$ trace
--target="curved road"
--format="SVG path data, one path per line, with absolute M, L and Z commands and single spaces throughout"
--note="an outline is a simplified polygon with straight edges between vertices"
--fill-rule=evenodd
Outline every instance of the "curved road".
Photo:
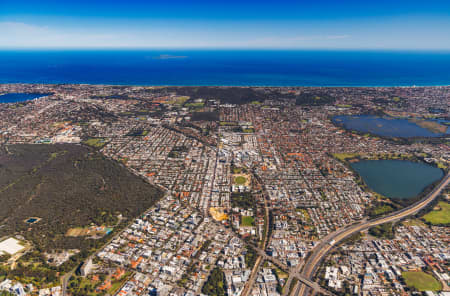
M 325 256 L 329 253 L 334 246 L 346 238 L 356 233 L 367 229 L 371 227 L 401 219 L 414 214 L 418 212 L 430 204 L 450 182 L 450 172 L 441 181 L 425 198 L 410 206 L 389 215 L 372 220 L 363 222 L 359 224 L 349 226 L 330 234 L 323 239 L 321 243 L 314 248 L 313 252 L 305 264 L 301 275 L 307 278 L 311 279 L 317 269 Z M 299 283 L 294 290 L 294 295 L 306 295 L 308 289 L 306 285 Z

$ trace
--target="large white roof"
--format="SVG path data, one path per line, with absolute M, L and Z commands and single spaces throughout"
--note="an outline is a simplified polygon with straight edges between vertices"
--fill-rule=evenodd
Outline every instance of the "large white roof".
M 0 253 L 4 252 L 9 254 L 12 255 L 24 249 L 25 247 L 20 244 L 19 245 L 19 241 L 13 238 L 9 238 L 1 242 L 0 243 Z

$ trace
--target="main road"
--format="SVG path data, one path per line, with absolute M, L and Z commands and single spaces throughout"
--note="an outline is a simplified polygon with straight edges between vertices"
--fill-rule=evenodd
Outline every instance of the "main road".
M 441 181 L 431 192 L 427 194 L 425 198 L 415 203 L 410 206 L 389 215 L 376 219 L 363 222 L 355 225 L 351 225 L 347 227 L 330 234 L 323 239 L 320 244 L 315 247 L 305 264 L 301 274 L 305 278 L 311 279 L 320 264 L 327 254 L 331 251 L 334 246 L 353 234 L 360 232 L 374 226 L 399 220 L 411 215 L 415 214 L 429 205 L 445 188 L 450 182 L 450 172 Z M 306 295 L 307 293 L 308 287 L 302 283 L 298 283 L 294 290 L 294 295 Z
M 253 169 L 252 174 L 261 187 L 264 204 L 265 218 L 265 235 L 261 245 L 262 251 L 265 250 L 270 240 L 269 229 L 269 208 L 267 203 L 268 195 L 264 186 L 262 180 L 256 173 Z M 260 269 L 264 257 L 260 254 L 257 258 L 251 272 L 249 279 L 246 284 L 240 296 L 247 296 L 249 295 L 254 284 L 256 280 L 257 274 Z M 260 253 L 264 254 L 263 251 Z

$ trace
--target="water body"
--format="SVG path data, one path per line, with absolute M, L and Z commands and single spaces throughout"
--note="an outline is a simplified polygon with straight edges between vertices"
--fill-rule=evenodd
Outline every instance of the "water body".
M 20 51 L 2 50 L 0 54 L 0 83 L 74 83 L 136 85 L 177 85 L 264 86 L 379 86 L 450 85 L 450 52 L 424 51 L 419 52 L 403 51 L 347 51 L 305 50 L 301 51 L 287 50 L 96 50 L 46 50 L 35 51 L 25 50 Z
M 27 101 L 46 96 L 50 95 L 51 94 L 33 93 L 7 93 L 9 94 L 0 95 L 0 103 L 15 103 Z
M 407 119 L 374 116 L 370 115 L 342 115 L 333 117 L 333 122 L 343 126 L 349 130 L 353 130 L 365 133 L 370 133 L 387 137 L 400 137 L 404 138 L 417 137 L 438 137 L 450 134 L 450 128 L 447 129 L 445 134 L 431 131 L 412 122 Z M 444 123 L 447 121 L 441 120 L 435 120 L 435 122 Z
M 351 163 L 351 167 L 360 174 L 369 188 L 378 193 L 391 198 L 407 199 L 416 197 L 429 185 L 441 179 L 444 175 L 443 170 L 424 163 L 399 160 L 364 160 L 355 163 Z

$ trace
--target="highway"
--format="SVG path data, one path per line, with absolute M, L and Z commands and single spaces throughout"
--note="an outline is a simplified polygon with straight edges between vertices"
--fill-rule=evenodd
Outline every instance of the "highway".
M 333 248 L 333 247 L 341 242 L 348 237 L 354 234 L 372 227 L 382 224 L 399 220 L 418 212 L 430 204 L 445 188 L 450 182 L 450 172 L 441 181 L 426 197 L 410 206 L 388 215 L 373 220 L 365 221 L 355 225 L 351 225 L 347 227 L 330 234 L 324 238 L 320 244 L 315 247 L 305 264 L 301 274 L 303 278 L 311 279 L 317 269 L 322 261 Z M 293 295 L 307 295 L 308 288 L 305 284 L 299 283 L 294 289 Z
M 257 274 L 260 269 L 263 262 L 268 260 L 283 270 L 288 271 L 293 276 L 289 278 L 295 278 L 297 279 L 309 287 L 325 295 L 334 295 L 316 283 L 307 278 L 303 277 L 297 270 L 291 270 L 284 263 L 277 259 L 267 255 L 264 251 L 269 243 L 271 238 L 269 235 L 269 208 L 267 203 L 268 195 L 264 187 L 262 187 L 264 197 L 265 213 L 265 220 L 266 222 L 265 227 L 266 235 L 262 244 L 261 248 L 256 247 L 252 245 L 248 245 L 252 248 L 257 252 L 258 256 L 248 281 L 243 290 L 240 296 L 248 296 L 256 280 Z M 253 172 L 255 178 L 261 185 L 262 183 L 260 177 Z
M 307 286 L 314 289 L 316 291 L 321 293 L 325 295 L 333 295 L 332 293 L 323 288 L 317 283 L 305 277 L 293 268 L 291 269 L 279 260 L 270 256 L 267 255 L 263 250 L 259 249 L 255 249 L 261 257 L 268 261 L 270 261 L 277 266 L 283 270 L 288 271 L 290 275 L 290 277 L 295 278 Z

